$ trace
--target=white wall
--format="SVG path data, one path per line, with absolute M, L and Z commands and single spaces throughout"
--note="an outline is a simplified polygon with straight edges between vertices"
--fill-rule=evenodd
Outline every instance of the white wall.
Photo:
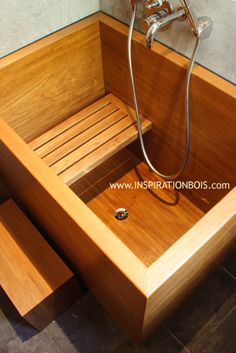
M 212 35 L 209 39 L 203 41 L 200 50 L 197 61 L 204 66 L 232 82 L 236 84 L 236 0 L 192 0 L 192 5 L 198 17 L 204 15 L 212 17 L 214 24 L 214 29 Z M 175 23 L 170 30 L 158 34 L 157 39 L 163 43 L 183 54 L 189 56 L 192 50 L 194 38 L 188 26 L 181 23 Z M 130 0 L 101 0 L 101 10 L 117 18 L 126 23 L 129 23 L 130 13 Z M 140 6 L 136 28 L 141 30 L 140 21 L 142 16 L 144 0 L 142 0 Z M 174 0 L 174 4 L 180 4 L 180 0 Z
M 0 58 L 36 40 L 43 37 L 95 12 L 99 11 L 100 7 L 99 0 L 0 0 Z

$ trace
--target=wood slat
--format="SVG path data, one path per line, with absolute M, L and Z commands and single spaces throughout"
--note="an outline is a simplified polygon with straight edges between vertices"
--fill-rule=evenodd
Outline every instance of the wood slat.
M 137 137 L 137 128 L 135 123 L 134 112 L 131 108 L 111 94 L 97 101 L 87 108 L 47 132 L 29 144 L 32 149 L 42 158 L 47 165 L 53 169 L 56 174 L 61 175 L 63 180 L 69 185 L 73 182 L 93 169 L 100 163 L 102 163 L 128 144 L 134 141 Z M 142 118 L 144 132 L 148 131 L 151 127 L 150 121 Z
M 79 149 L 82 145 L 86 145 L 85 152 L 88 146 L 92 141 L 96 141 L 96 137 L 101 135 L 102 132 L 105 131 L 125 117 L 125 112 L 121 112 L 120 110 L 111 114 L 98 123 L 94 123 L 94 125 L 89 128 L 76 136 L 72 139 L 68 141 L 68 140 L 64 139 L 64 144 L 60 146 L 47 156 L 43 159 L 49 167 L 51 166 L 70 154 L 72 154 L 71 158 L 75 161 L 77 160 L 73 158 L 73 152 Z M 104 141 L 102 138 L 102 143 Z M 128 121 L 130 122 L 130 118 Z M 63 136 L 60 137 L 63 138 Z
M 67 185 L 71 185 L 86 174 L 98 166 L 112 156 L 121 150 L 136 139 L 137 139 L 138 133 L 136 127 L 132 125 L 120 133 L 109 141 L 107 143 L 88 155 L 86 158 L 82 159 L 75 164 L 70 168 L 59 175 Z M 151 128 L 148 120 L 143 121 L 143 133 L 147 132 Z
M 61 146 L 66 142 L 64 141 L 69 141 L 80 134 L 84 131 L 88 129 L 92 126 L 93 126 L 95 121 L 97 123 L 109 116 L 113 113 L 117 111 L 117 107 L 111 104 L 110 104 L 83 120 L 79 123 L 70 128 L 69 128 L 62 134 L 61 134 L 55 138 L 50 142 L 41 147 L 37 150 L 37 154 L 40 155 L 41 158 L 44 157 L 51 152 L 52 152 Z
M 93 138 L 83 145 L 53 165 L 52 168 L 57 174 L 60 174 L 78 161 L 85 157 L 98 148 L 123 131 L 133 124 L 129 117 L 125 117 L 120 121 L 116 123 L 99 134 L 94 138 Z
M 44 155 L 41 155 L 40 150 L 44 145 L 49 146 L 51 140 L 55 141 L 55 138 L 59 136 L 63 133 L 77 125 L 80 122 L 86 119 L 92 115 L 98 113 L 102 110 L 104 109 L 111 104 L 111 100 L 109 99 L 110 95 L 108 95 L 99 100 L 99 106 L 96 101 L 95 103 L 90 105 L 81 112 L 78 113 L 68 119 L 57 125 L 52 129 L 49 130 L 34 140 L 29 143 L 30 147 L 34 150 L 37 150 L 37 152 L 41 157 Z M 109 107 L 108 110 L 110 110 Z

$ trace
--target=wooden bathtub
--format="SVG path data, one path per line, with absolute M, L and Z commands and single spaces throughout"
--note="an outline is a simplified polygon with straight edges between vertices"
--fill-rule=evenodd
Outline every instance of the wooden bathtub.
M 102 14 L 97 14 L 37 42 L 5 58 L 0 60 L 0 174 L 16 200 L 29 210 L 32 216 L 80 273 L 86 283 L 115 319 L 137 340 L 142 340 L 176 308 L 222 256 L 235 247 L 236 231 L 236 166 L 235 162 L 236 148 L 236 88 L 228 82 L 199 66 L 195 66 L 191 87 L 191 155 L 189 164 L 180 181 L 207 181 L 209 186 L 224 183 L 221 189 L 170 190 L 152 189 L 111 189 L 110 183 L 131 183 L 146 181 L 158 181 L 141 160 L 136 129 L 127 119 L 134 116 L 126 52 L 128 27 Z M 152 162 L 163 172 L 171 173 L 176 170 L 183 157 L 184 145 L 184 82 L 187 60 L 156 42 L 151 50 L 144 49 L 144 35 L 135 32 L 134 39 L 134 66 L 141 113 L 144 117 L 144 132 L 148 131 L 146 141 Z M 111 97 L 119 107 L 113 111 L 121 110 L 129 125 L 120 128 L 119 132 L 107 137 L 106 143 L 115 141 L 104 147 L 98 157 L 90 143 L 91 155 L 84 153 L 83 158 L 90 157 L 79 171 L 75 169 L 72 176 L 62 170 L 57 173 L 45 159 L 51 152 L 41 157 L 36 151 L 59 136 L 51 134 L 64 126 L 63 134 L 69 130 L 68 121 L 74 121 L 80 111 L 81 121 L 90 108 L 93 114 L 107 105 L 95 107 Z M 120 207 L 126 207 L 130 216 L 122 222 L 115 219 L 113 212 Z M 46 136 L 46 140 L 35 148 L 35 143 Z M 104 134 L 104 125 L 99 134 Z M 78 163 L 73 161 L 70 168 Z M 63 152 L 66 157 L 70 152 Z

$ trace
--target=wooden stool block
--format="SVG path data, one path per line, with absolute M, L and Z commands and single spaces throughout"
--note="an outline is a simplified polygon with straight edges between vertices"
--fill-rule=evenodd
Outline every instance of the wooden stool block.
M 78 286 L 73 274 L 37 230 L 12 200 L 9 200 L 0 206 L 0 285 L 8 296 L 22 317 L 39 330 L 44 328 L 77 299 L 80 293 Z

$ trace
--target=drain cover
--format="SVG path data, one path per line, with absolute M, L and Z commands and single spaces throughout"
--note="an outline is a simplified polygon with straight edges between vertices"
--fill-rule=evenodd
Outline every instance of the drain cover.
M 119 220 L 125 220 L 128 216 L 128 211 L 124 208 L 118 208 L 115 212 L 115 218 Z

